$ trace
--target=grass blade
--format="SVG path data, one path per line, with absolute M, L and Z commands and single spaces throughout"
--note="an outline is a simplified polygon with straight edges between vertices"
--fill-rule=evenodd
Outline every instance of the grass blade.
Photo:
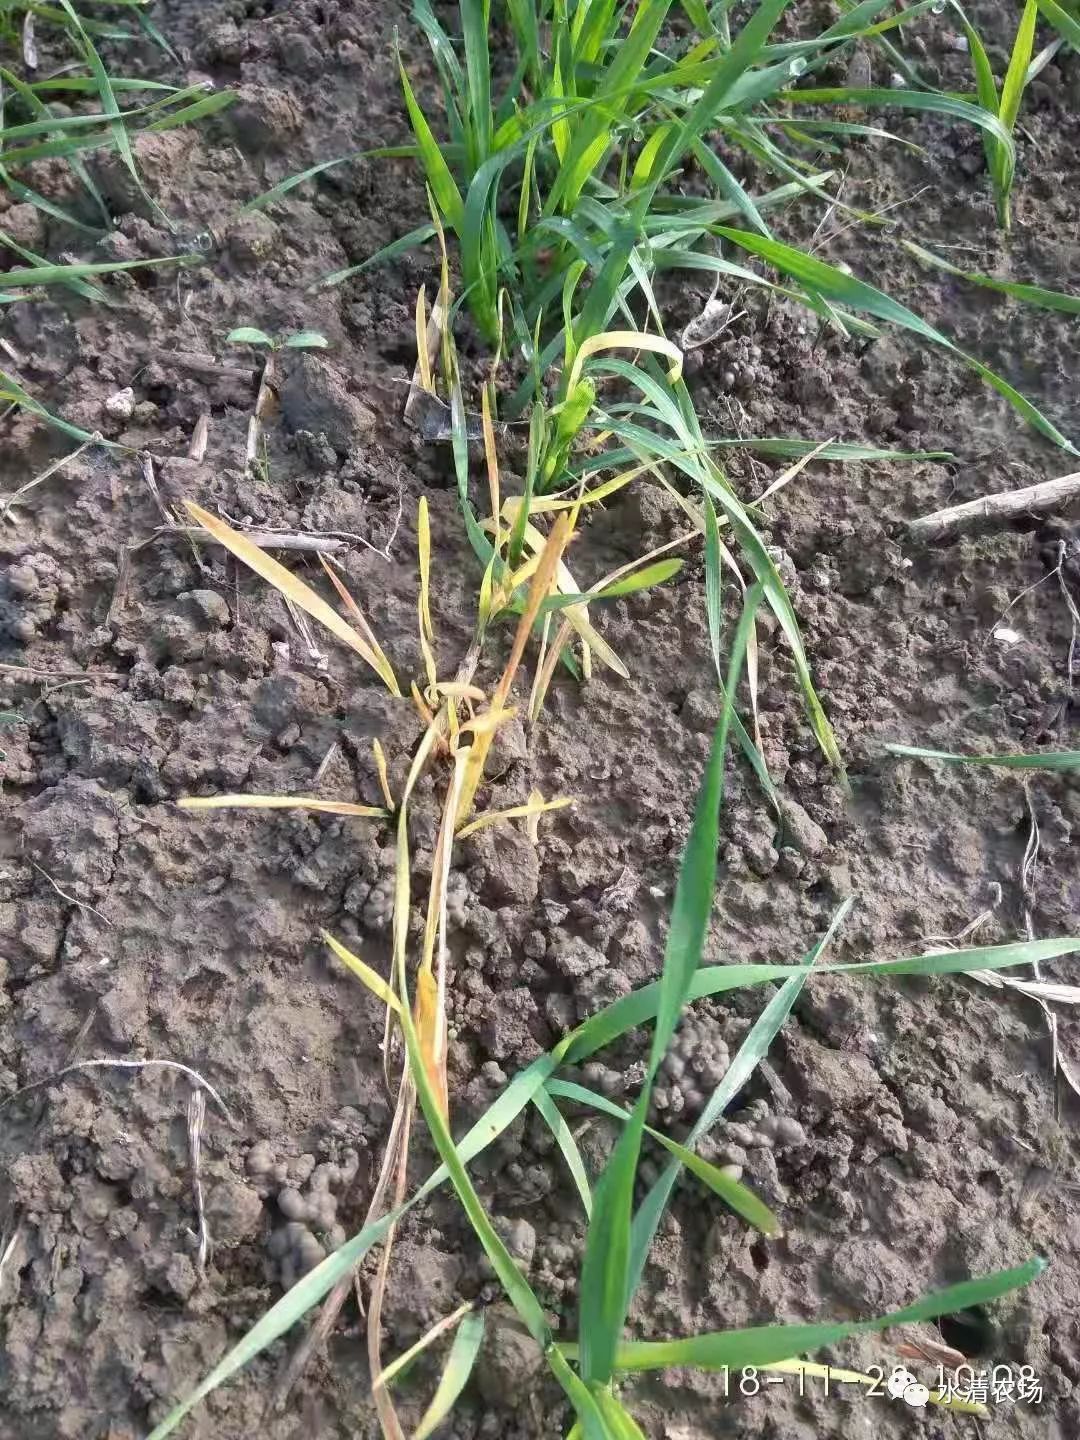
M 314 291 L 335 286 L 360 275 L 382 263 L 386 263 L 412 250 L 434 238 L 436 231 L 434 224 L 427 223 L 397 238 L 358 264 L 328 274 L 313 282 L 307 289 Z
M 1037 0 L 1038 9 L 1049 24 L 1075 49 L 1080 51 L 1080 21 L 1070 15 L 1054 0 Z
M 11 403 L 32 414 L 63 433 L 85 444 L 92 442 L 108 449 L 130 452 L 131 447 L 121 446 L 74 425 L 49 411 L 30 395 L 15 378 L 0 369 L 0 402 Z
M 821 441 L 764 437 L 760 438 L 723 438 L 708 442 L 715 448 L 751 448 L 757 453 L 785 458 L 797 458 L 815 451 L 819 459 L 846 462 L 885 460 L 893 462 L 908 460 L 946 460 L 954 458 L 952 452 L 897 451 L 859 443 L 841 442 L 830 442 L 821 447 Z
M 1035 0 L 1026 0 L 1015 39 L 1001 94 L 998 113 L 1001 122 L 1011 135 L 1016 123 L 1034 44 L 1035 26 L 1039 8 Z
M 173 222 L 146 190 L 136 165 L 130 141 L 108 73 L 82 21 L 71 4 L 71 0 L 60 0 L 60 4 L 74 26 L 76 35 L 81 42 L 85 60 L 98 85 L 102 109 L 110 119 L 110 128 L 114 144 L 141 195 L 170 231 L 175 229 Z
M 67 275 L 61 283 L 65 283 L 76 293 L 91 301 L 108 305 L 112 303 L 106 291 L 79 278 Z M 50 262 L 19 244 L 4 230 L 0 228 L 0 242 L 35 267 L 47 267 Z M 4 172 L 0 168 L 0 183 L 4 182 Z
M 638 1371 L 680 1366 L 709 1370 L 775 1363 L 854 1335 L 874 1333 L 893 1326 L 919 1323 L 991 1301 L 1033 1282 L 1046 1268 L 1047 1262 L 1036 1256 L 1024 1264 L 932 1292 L 910 1306 L 867 1321 L 802 1324 L 756 1327 L 739 1331 L 720 1332 L 670 1341 L 628 1343 L 620 1347 L 616 1368 L 625 1371 Z
M 173 264 L 189 264 L 203 260 L 200 255 L 178 255 L 143 260 L 88 263 L 56 264 L 47 263 L 0 273 L 0 289 L 61 283 L 69 285 L 87 276 L 108 274 Z M 102 292 L 86 286 L 82 293 L 90 292 L 85 298 L 102 299 Z
M 148 132 L 161 133 L 185 125 L 193 123 L 206 117 L 220 112 L 235 103 L 238 94 L 231 91 L 217 91 L 166 115 L 146 127 Z
M 914 242 L 902 240 L 903 247 L 919 261 L 974 284 L 997 291 L 1010 297 L 1040 308 L 1080 315 L 1080 297 L 1050 290 L 1026 283 L 1009 281 L 977 272 L 963 270 L 942 257 Z
M 957 0 L 953 0 L 953 6 L 959 18 L 968 43 L 979 103 L 989 113 L 997 113 L 999 106 L 998 90 L 990 60 L 979 34 L 971 24 Z M 1008 192 L 1012 182 L 1012 171 L 1008 153 L 991 134 L 983 130 L 983 143 L 993 187 L 999 223 L 1005 228 L 1008 221 Z
M 867 974 L 885 977 L 963 974 L 973 969 L 1002 969 L 1060 957 L 1080 952 L 1080 939 L 1061 938 L 1048 941 L 1020 942 L 999 946 L 933 952 L 892 960 L 816 966 L 814 974 Z M 577 1065 L 634 1028 L 648 1023 L 657 1015 L 659 982 L 653 982 L 614 1002 L 586 1020 L 560 1042 L 553 1053 L 560 1065 Z M 692 978 L 688 1000 L 699 999 L 772 981 L 784 981 L 803 972 L 805 965 L 737 964 L 701 967 Z
M 182 1402 L 155 1428 L 147 1440 L 165 1440 L 196 1404 L 283 1334 L 336 1285 L 401 1216 L 449 1178 L 449 1168 L 442 1163 L 404 1206 L 364 1229 L 310 1273 L 274 1305 Z M 517 1075 L 458 1143 L 455 1153 L 464 1167 L 504 1132 L 561 1064 L 576 1064 L 628 1031 L 655 1017 L 660 986 L 656 982 L 603 1008 Z M 940 975 L 964 973 L 971 970 L 1008 968 L 1080 953 L 1080 939 L 1057 939 L 929 954 L 892 961 L 819 966 L 815 973 L 902 975 Z M 766 964 L 735 964 L 700 968 L 693 977 L 688 999 L 702 998 L 735 988 L 797 977 L 807 968 Z M 549 1352 L 548 1360 L 581 1415 L 596 1404 L 557 1348 Z M 602 1422 L 594 1415 L 588 1433 L 606 1437 Z M 798 1348 L 778 1358 L 801 1353 Z
M 664 583 L 678 573 L 683 567 L 684 562 L 679 559 L 672 559 L 645 566 L 623 579 L 597 590 L 549 596 L 540 606 L 539 617 L 554 611 L 575 605 L 625 597 Z
M 676 1165 L 686 1167 L 708 1188 L 716 1194 L 736 1213 L 766 1235 L 775 1235 L 780 1231 L 776 1217 L 751 1190 L 718 1167 L 706 1161 L 691 1150 L 647 1124 L 644 1131 L 674 1157 Z M 596 1110 L 627 1125 L 633 1116 L 617 1104 L 576 1083 L 551 1080 L 545 1088 L 548 1095 L 561 1097 Z
M 483 1340 L 485 1328 L 484 1311 L 471 1311 L 464 1317 L 455 1334 L 449 1355 L 434 1396 L 412 1436 L 412 1440 L 427 1440 L 438 1426 L 447 1418 L 469 1379 Z
M 765 237 L 718 226 L 716 231 L 742 248 L 761 257 L 829 299 L 897 325 L 951 352 L 977 372 L 1013 406 L 1035 429 L 1071 454 L 1080 454 L 1071 442 L 1030 402 L 999 376 L 909 309 L 869 284 L 803 252 Z
M 586 1217 L 591 1219 L 592 1209 L 592 1196 L 587 1173 L 579 1148 L 567 1122 L 558 1109 L 546 1087 L 541 1087 L 532 1097 L 533 1103 L 546 1123 L 559 1147 L 583 1205 Z
M 490 0 L 459 0 L 459 6 L 466 63 L 467 87 L 469 103 L 470 138 L 472 142 L 471 164 L 474 168 L 486 159 L 491 149 L 492 133 L 492 118 L 488 45 Z
M 634 1181 L 653 1080 L 672 1037 L 699 965 L 714 897 L 725 762 L 733 699 L 743 667 L 750 629 L 762 593 L 757 586 L 749 593 L 733 646 L 728 676 L 727 699 L 717 726 L 677 884 L 666 945 L 663 972 L 657 988 L 656 1021 L 645 1082 L 631 1116 L 597 1184 L 580 1279 L 581 1374 L 586 1383 L 607 1384 L 613 1372 L 615 1355 L 631 1297 L 628 1287 L 630 1240 Z
M 454 231 L 461 236 L 464 207 L 460 192 L 424 115 L 417 102 L 404 66 L 399 57 L 399 71 L 409 118 L 417 143 L 424 172 L 441 211 Z
M 1080 751 L 1040 752 L 1002 755 L 988 754 L 967 755 L 888 743 L 884 748 L 888 753 L 900 757 L 941 761 L 946 763 L 985 766 L 1013 769 L 1060 771 L 1080 770 Z
M 293 175 L 287 177 L 270 188 L 254 197 L 241 207 L 239 213 L 262 209 L 282 199 L 293 189 L 318 175 L 338 166 L 363 157 L 366 151 L 356 151 L 321 162 Z
M 688 1151 L 710 1130 L 745 1085 L 760 1061 L 764 1058 L 801 992 L 815 964 L 850 911 L 853 902 L 849 900 L 840 906 L 825 934 L 808 955 L 806 967 L 788 978 L 771 998 L 744 1039 L 725 1073 L 687 1137 Z M 634 1217 L 632 1232 L 632 1289 L 640 1281 L 652 1242 L 683 1162 L 677 1154 L 646 1195 Z
M 601 1388 L 596 1393 L 596 1401 L 612 1440 L 648 1440 L 648 1438 L 612 1389 Z
M 442 1164 L 404 1205 L 365 1227 L 288 1291 L 241 1339 L 186 1398 L 177 1404 L 146 1439 L 161 1440 L 173 1432 L 194 1406 L 283 1335 L 348 1274 L 359 1260 L 376 1244 L 380 1242 L 403 1215 L 449 1178 L 448 1168 Z M 556 1063 L 551 1055 L 543 1055 L 517 1075 L 465 1135 L 456 1148 L 462 1166 L 476 1157 L 509 1126 L 552 1072 Z
M 703 492 L 703 508 L 705 520 L 705 594 L 707 619 L 711 649 L 718 682 L 723 684 L 723 672 L 721 658 L 722 612 L 722 576 L 721 543 L 714 504 L 707 492 Z
M 866 107 L 883 106 L 937 113 L 973 124 L 993 138 L 1003 149 L 1011 164 L 1015 164 L 1015 147 L 1010 130 L 995 113 L 986 111 L 980 106 L 943 94 L 907 89 L 859 89 L 837 87 L 787 91 L 780 97 L 794 103 L 853 105 Z
M 301 1279 L 275 1304 L 262 1317 L 185 1398 L 167 1414 L 148 1436 L 146 1440 L 163 1440 L 170 1435 L 197 1404 L 289 1330 L 341 1280 L 346 1277 L 369 1250 L 384 1237 L 408 1206 L 392 1211 L 366 1227 Z

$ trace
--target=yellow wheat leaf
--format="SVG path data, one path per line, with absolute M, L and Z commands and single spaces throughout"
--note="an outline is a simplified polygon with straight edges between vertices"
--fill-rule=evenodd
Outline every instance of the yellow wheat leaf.
M 411 696 L 415 706 L 426 726 L 430 726 L 434 720 L 433 713 L 423 698 L 416 682 L 414 680 L 411 684 Z
M 476 737 L 493 735 L 495 731 L 518 714 L 518 706 L 509 706 L 497 711 L 491 710 L 462 722 L 457 727 L 457 733 L 468 733 Z
M 646 350 L 666 356 L 671 363 L 668 374 L 669 381 L 673 384 L 681 377 L 683 358 L 681 349 L 671 341 L 663 337 L 636 331 L 611 331 L 592 336 L 583 341 L 575 356 L 569 380 L 565 393 L 572 396 L 580 379 L 584 362 L 591 355 L 606 349 Z
M 534 818 L 543 813 L 564 808 L 574 803 L 574 797 L 568 796 L 558 797 L 548 801 L 531 796 L 527 803 L 497 811 L 484 812 L 478 815 L 458 832 L 458 838 L 463 839 L 490 825 L 519 818 Z
M 530 501 L 528 513 L 531 516 L 584 506 L 601 501 L 622 488 L 638 476 L 653 467 L 642 465 L 616 476 L 592 489 L 568 498 L 555 495 L 534 497 Z M 521 496 L 511 496 L 503 503 L 502 514 L 505 522 L 512 527 L 525 499 Z M 485 522 L 485 529 L 491 528 L 489 522 Z
M 377 654 L 355 629 L 347 624 L 314 590 L 250 540 L 195 503 L 185 499 L 184 506 L 194 520 L 235 556 L 299 607 L 317 620 L 373 668 L 394 695 L 401 695 L 396 680 L 384 654 Z
M 565 513 L 558 516 L 544 546 L 516 632 L 509 659 L 492 696 L 488 716 L 497 717 L 506 710 L 506 701 L 542 602 L 550 589 L 572 530 L 571 518 Z M 482 777 L 494 730 L 478 731 L 465 769 L 456 816 L 456 823 L 461 824 L 467 819 Z M 487 717 L 482 716 L 470 723 L 475 727 Z
M 395 809 L 389 782 L 387 761 L 381 744 L 377 738 L 373 738 L 372 749 L 378 776 L 380 787 L 389 811 Z
M 436 978 L 430 969 L 424 968 L 417 972 L 415 1015 L 416 1025 L 423 1064 L 445 1119 L 448 1115 L 448 1090 L 445 1063 L 445 1050 L 440 1060 L 440 1019 Z
M 342 963 L 368 987 L 374 995 L 396 1013 L 400 1013 L 400 1001 L 388 983 L 374 970 L 325 930 L 320 932 L 324 941 Z
M 477 618 L 478 628 L 481 634 L 485 632 L 491 617 L 495 601 L 501 595 L 502 591 L 496 592 L 494 586 L 494 573 L 497 556 L 497 552 L 494 548 L 482 576 L 477 607 Z
M 301 809 L 352 817 L 387 818 L 389 812 L 384 808 L 354 803 L 325 800 L 313 797 L 246 794 L 227 794 L 213 797 L 183 797 L 176 802 L 179 808 L 192 811 L 204 811 L 229 808 L 264 809 Z
M 415 319 L 415 328 L 417 347 L 419 382 L 423 390 L 434 394 L 434 389 L 428 340 L 428 323 L 426 301 L 426 285 L 421 285 L 417 295 Z
M 393 694 L 400 696 L 393 670 L 388 660 L 358 604 L 333 567 L 329 564 L 324 556 L 320 555 L 320 562 L 346 608 L 353 618 L 361 634 L 369 645 L 375 657 L 375 669 Z
M 438 682 L 435 688 L 438 694 L 444 697 L 456 699 L 467 699 L 482 703 L 486 698 L 486 694 L 480 687 L 470 684 L 458 682 Z
M 624 679 L 629 679 L 629 672 L 620 658 L 592 626 L 586 604 L 576 604 L 567 607 L 561 612 L 566 622 L 575 629 L 586 646 L 592 649 L 603 664 Z M 557 589 L 564 594 L 581 594 L 582 590 L 566 566 L 560 561 L 557 570 Z M 525 542 L 532 550 L 541 553 L 546 542 L 545 536 L 528 522 L 525 527 Z M 583 668 L 588 679 L 589 669 L 587 658 L 583 654 Z
M 437 683 L 437 672 L 433 649 L 434 635 L 430 610 L 430 589 L 431 547 L 428 505 L 426 497 L 421 497 L 418 512 L 418 550 L 420 577 L 420 586 L 418 604 L 420 641 L 429 688 L 433 690 Z

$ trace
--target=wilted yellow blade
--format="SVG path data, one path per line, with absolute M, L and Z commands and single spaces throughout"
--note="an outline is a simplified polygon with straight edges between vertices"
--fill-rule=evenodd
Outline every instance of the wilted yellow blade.
M 812 461 L 824 450 L 834 443 L 836 436 L 823 441 L 811 451 L 801 457 L 793 464 L 779 475 L 752 504 L 759 505 L 765 500 L 776 493 L 793 479 Z
M 387 1386 L 437 1339 L 457 1325 L 463 1317 L 474 1309 L 474 1301 L 465 1301 L 454 1311 L 433 1324 L 418 1341 L 384 1368 L 381 1375 L 382 1385 Z
M 300 608 L 322 623 L 327 629 L 362 658 L 379 674 L 393 694 L 401 695 L 392 672 L 386 673 L 385 656 L 382 665 L 369 644 L 350 626 L 309 586 L 250 540 L 192 501 L 184 500 L 184 506 L 193 519 L 240 560 Z
M 346 802 L 331 801 L 312 797 L 245 794 L 227 794 L 213 797 L 183 797 L 176 802 L 179 808 L 194 811 L 203 811 L 230 808 L 263 809 L 302 809 L 353 817 L 387 818 L 389 812 L 384 808 Z
M 510 706 L 497 711 L 491 710 L 462 722 L 458 727 L 458 733 L 468 733 L 477 737 L 484 736 L 489 737 L 499 728 L 517 715 L 519 709 L 515 706 Z
M 479 687 L 471 684 L 459 682 L 439 682 L 435 688 L 438 694 L 444 697 L 459 699 L 468 699 L 478 702 L 483 702 L 486 698 L 485 692 Z
M 363 613 L 353 596 L 335 570 L 327 561 L 325 556 L 320 555 L 320 562 L 346 608 L 355 621 L 360 633 L 371 649 L 375 658 L 374 667 L 392 693 L 399 695 L 396 679 L 391 666 Z
M 323 940 L 343 964 L 354 974 L 384 1003 L 396 1013 L 400 1013 L 400 1001 L 388 983 L 374 970 L 326 931 L 320 931 Z
M 571 638 L 571 626 L 565 619 L 557 631 L 554 642 L 542 657 L 534 682 L 530 698 L 529 720 L 535 725 L 545 700 L 548 689 L 562 650 Z
M 415 326 L 417 346 L 417 363 L 419 383 L 423 390 L 434 393 L 428 338 L 428 323 L 426 301 L 426 285 L 421 285 L 417 295 L 415 319 Z
M 535 812 L 527 818 L 526 827 L 526 832 L 531 844 L 536 845 L 539 841 L 539 814 Z M 537 789 L 533 789 L 530 793 L 528 799 L 529 803 L 543 803 L 543 794 Z
M 501 538 L 498 520 L 500 512 L 500 482 L 498 461 L 492 420 L 491 387 L 489 382 L 484 385 L 481 396 L 482 406 L 482 425 L 489 490 L 490 513 L 494 521 L 495 542 L 494 547 L 497 555 L 501 547 Z
M 426 726 L 430 726 L 434 720 L 433 714 L 423 698 L 416 682 L 414 680 L 411 684 L 411 696 L 415 706 Z
M 430 611 L 430 588 L 431 548 L 428 504 L 426 497 L 421 497 L 418 510 L 418 524 L 417 528 L 420 583 L 418 604 L 420 641 L 429 688 L 434 688 L 437 682 L 437 668 L 432 647 L 434 635 Z
M 544 617 L 541 632 L 541 638 L 539 651 L 530 692 L 528 711 L 531 722 L 535 721 L 538 692 L 541 686 L 542 678 L 546 665 L 552 626 L 552 614 L 548 613 Z M 534 798 L 539 795 L 539 791 L 534 790 L 530 794 L 530 799 Z
M 416 1025 L 423 1064 L 444 1117 L 448 1118 L 448 1089 L 445 1062 L 445 1048 L 441 1047 L 439 1034 L 441 1023 L 438 1005 L 436 978 L 430 969 L 425 968 L 418 971 L 416 981 Z
M 585 644 L 592 649 L 603 664 L 624 679 L 629 679 L 629 672 L 619 657 L 597 632 L 590 622 L 587 605 L 582 603 L 566 607 L 561 613 L 565 619 L 577 632 Z M 579 594 L 583 591 L 561 559 L 556 570 L 558 590 L 564 594 Z M 542 533 L 528 522 L 525 527 L 525 543 L 538 554 L 542 554 L 546 541 Z
M 492 607 L 500 609 L 509 603 L 517 589 L 532 577 L 538 567 L 540 557 L 538 553 L 527 560 L 512 574 L 503 578 L 492 601 Z
M 555 495 L 534 497 L 530 502 L 528 512 L 530 516 L 583 506 L 601 501 L 622 488 L 651 467 L 643 465 L 614 477 L 594 488 L 568 498 Z M 523 496 L 511 496 L 503 503 L 502 514 L 507 524 L 512 526 L 524 501 Z
M 373 738 L 372 748 L 381 790 L 387 805 L 387 809 L 391 811 L 395 808 L 389 783 L 388 770 L 385 754 L 382 746 L 377 738 Z
M 579 381 L 584 362 L 591 355 L 605 349 L 619 349 L 646 350 L 666 356 L 670 362 L 668 378 L 673 385 L 681 377 L 683 358 L 681 349 L 665 337 L 628 330 L 606 332 L 589 337 L 583 341 L 575 356 L 569 382 L 565 394 L 572 395 Z
M 484 633 L 491 617 L 495 595 L 493 585 L 495 564 L 498 557 L 494 548 L 486 566 L 482 577 L 477 606 L 477 621 L 479 632 Z
M 489 711 L 470 723 L 476 733 L 461 784 L 460 798 L 455 819 L 457 824 L 463 823 L 470 813 L 484 770 L 494 730 L 478 728 L 483 721 L 497 726 L 506 716 L 506 700 L 522 658 L 542 601 L 550 589 L 572 530 L 571 518 L 565 512 L 557 518 L 544 546 L 516 632 L 508 661 L 493 693 Z
M 490 825 L 519 818 L 534 817 L 546 812 L 564 808 L 574 803 L 574 797 L 566 796 L 547 801 L 530 799 L 527 803 L 497 811 L 484 812 L 476 817 L 458 832 L 458 838 L 463 839 Z

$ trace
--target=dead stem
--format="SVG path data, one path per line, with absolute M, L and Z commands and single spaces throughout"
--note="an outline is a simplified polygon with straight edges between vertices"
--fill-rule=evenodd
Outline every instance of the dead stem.
M 0 512 L 0 520 L 10 519 L 10 523 L 16 523 L 13 517 L 9 517 L 9 510 L 28 492 L 78 458 L 88 449 L 101 442 L 103 437 L 99 432 L 95 432 L 88 440 L 67 455 L 59 458 L 46 467 L 40 474 L 25 483 L 4 499 Z
M 205 1102 L 203 1089 L 199 1088 L 193 1092 L 189 1101 L 187 1116 L 190 1166 L 198 1231 L 197 1265 L 200 1275 L 204 1275 L 210 1243 L 209 1231 L 205 1214 L 204 1198 L 200 1174 L 201 1140 L 205 1117 Z
M 281 1411 L 292 1389 L 308 1365 L 313 1355 L 325 1345 L 352 1287 L 358 1266 L 339 1281 L 328 1294 L 315 1321 L 296 1347 L 279 1377 L 272 1393 L 269 1406 L 270 1411 Z M 399 1084 L 398 1098 L 382 1164 L 364 1222 L 365 1228 L 383 1213 L 383 1202 L 393 1168 L 397 1161 L 398 1147 L 407 1135 L 415 1103 L 415 1090 L 406 1065 Z
M 372 1394 L 385 1440 L 404 1440 L 404 1435 L 383 1376 L 381 1357 L 381 1316 L 396 1228 L 392 1224 L 386 1235 L 369 1300 L 367 1327 L 367 1346 Z M 404 1202 L 407 1180 L 409 1137 L 416 1104 L 415 1088 L 406 1062 L 401 1091 L 404 1107 L 404 1115 L 397 1149 L 392 1208 L 397 1209 Z
M 111 927 L 112 923 L 104 914 L 92 906 L 63 891 L 50 874 L 30 858 L 28 863 L 45 878 L 59 897 L 66 902 L 93 915 L 100 920 L 107 926 Z
M 22 1097 L 52 1085 L 71 1074 L 96 1069 L 107 1069 L 111 1068 L 133 1070 L 155 1068 L 171 1069 L 184 1074 L 207 1092 L 229 1125 L 235 1125 L 235 1120 L 220 1095 L 201 1074 L 185 1064 L 167 1059 L 125 1060 L 120 1059 L 98 1058 L 69 1064 L 45 1077 L 21 1087 L 0 1101 L 0 1111 Z
M 99 680 L 117 682 L 125 681 L 130 677 L 125 673 L 119 672 L 78 670 L 72 669 L 48 670 L 2 662 L 0 666 L 0 674 L 6 674 L 35 683 L 42 682 L 47 683 L 53 680 L 94 682 Z
M 153 459 L 149 453 L 144 451 L 138 455 L 142 475 L 147 488 L 161 516 L 164 525 L 169 526 L 175 523 L 175 517 L 165 505 L 158 486 L 154 469 Z
M 245 538 L 262 550 L 276 549 L 309 553 L 334 553 L 346 548 L 344 539 L 325 537 L 320 535 L 283 532 L 240 530 Z M 131 547 L 134 551 L 141 549 L 157 540 L 175 536 L 208 544 L 221 544 L 219 540 L 200 526 L 168 523 L 156 528 L 148 538 Z

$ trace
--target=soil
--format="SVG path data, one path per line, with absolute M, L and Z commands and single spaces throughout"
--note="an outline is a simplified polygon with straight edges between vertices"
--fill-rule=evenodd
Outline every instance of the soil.
M 44 481 L 0 530 L 0 707 L 22 717 L 2 733 L 0 1096 L 85 1058 L 177 1060 L 206 1076 L 229 1110 L 207 1103 L 199 1168 L 213 1250 L 200 1277 L 188 1131 L 190 1080 L 169 1068 L 81 1071 L 0 1111 L 1 1198 L 13 1246 L 2 1264 L 1 1436 L 25 1440 L 142 1435 L 306 1268 L 362 1222 L 389 1125 L 380 1006 L 322 947 L 326 928 L 385 970 L 392 837 L 377 824 L 309 814 L 181 813 L 178 796 L 244 791 L 377 799 L 370 739 L 381 737 L 399 788 L 419 726 L 345 650 L 312 654 L 275 593 L 222 556 L 169 537 L 129 552 L 161 519 L 135 458 L 96 451 Z M 733 330 L 692 355 L 692 383 L 707 433 L 832 437 L 955 454 L 952 461 L 811 466 L 766 506 L 765 529 L 789 575 L 815 673 L 851 771 L 849 800 L 814 750 L 781 643 L 761 621 L 760 728 L 786 813 L 780 830 L 750 776 L 732 760 L 710 958 L 791 961 L 808 949 L 845 895 L 859 898 L 834 947 L 841 960 L 916 954 L 986 912 L 982 940 L 1080 933 L 1075 780 L 917 766 L 884 755 L 886 740 L 969 750 L 1077 745 L 1066 603 L 1052 566 L 1076 589 L 1071 517 L 1025 520 L 923 551 L 905 543 L 904 522 L 932 508 L 1061 474 L 1070 464 L 959 364 L 897 337 L 866 345 L 817 333 L 813 316 L 748 295 Z M 402 426 L 418 285 L 437 279 L 431 252 L 413 253 L 336 289 L 308 292 L 312 279 L 360 260 L 425 218 L 424 193 L 407 164 L 359 160 L 326 173 L 265 214 L 238 215 L 241 204 L 289 173 L 405 133 L 391 55 L 395 26 L 420 58 L 405 0 L 358 7 L 334 0 L 167 0 L 156 11 L 187 76 L 239 88 L 242 101 L 210 123 L 139 142 L 142 174 L 183 235 L 210 237 L 201 268 L 116 277 L 111 311 L 62 294 L 5 308 L 0 325 L 28 389 L 71 421 L 161 456 L 159 492 L 268 529 L 342 532 L 345 575 L 401 676 L 417 675 L 415 513 L 421 494 L 431 505 L 439 659 L 449 673 L 467 648 L 480 574 L 462 536 L 447 454 Z M 630 1387 L 632 1408 L 654 1440 L 707 1437 L 1072 1436 L 1080 1432 L 1080 1289 L 1075 1098 L 1055 1095 L 1045 1023 L 1035 1004 L 961 978 L 879 984 L 838 977 L 815 981 L 707 1153 L 735 1162 L 783 1218 L 784 1239 L 764 1243 L 687 1182 L 660 1231 L 631 1320 L 652 1338 L 743 1324 L 878 1313 L 937 1285 L 1046 1253 L 1051 1272 L 994 1311 L 999 1329 L 983 1364 L 1030 1365 L 1043 1384 L 1042 1404 L 1001 1405 L 982 1423 L 836 1389 L 799 1396 L 794 1382 L 724 1399 L 721 1378 L 676 1371 Z M 716 713 L 698 553 L 671 585 L 611 605 L 599 623 L 633 676 L 558 681 L 537 732 L 508 732 L 483 803 L 512 805 L 534 788 L 581 798 L 542 823 L 537 847 L 508 827 L 462 844 L 455 881 L 450 1098 L 457 1127 L 580 1015 L 657 974 L 673 879 Z M 847 149 L 845 198 L 868 209 L 896 204 L 903 230 L 975 268 L 1077 290 L 1079 59 L 1063 52 L 1025 98 L 1012 236 L 997 233 L 977 135 L 928 119 L 888 121 L 926 152 L 860 140 Z M 1066 431 L 1079 436 L 1070 317 L 1027 309 L 907 262 L 892 237 L 831 219 L 818 237 L 821 253 L 879 281 L 1016 383 Z M 529 1114 L 475 1165 L 483 1194 L 565 1335 L 572 1335 L 584 1218 L 550 1136 Z M 358 1315 L 352 1308 L 281 1416 L 263 1410 L 288 1346 L 273 1346 L 187 1421 L 189 1436 L 377 1436 Z M 384 1322 L 388 1358 L 465 1298 L 499 1299 L 452 1199 L 442 1192 L 401 1228 Z M 444 1433 L 463 1439 L 565 1434 L 569 1419 L 504 1308 L 493 1302 L 479 1371 Z M 764 1000 L 755 992 L 696 1006 L 662 1084 L 660 1120 L 679 1134 Z M 283 417 L 269 427 L 265 478 L 242 467 L 255 363 L 223 337 L 242 324 L 325 332 L 326 353 L 282 358 Z M 623 493 L 578 541 L 573 564 L 586 582 L 676 534 L 681 512 L 646 486 Z M 178 243 L 146 209 L 119 162 L 93 163 L 118 225 L 100 250 L 124 259 L 173 253 Z M 71 444 L 23 415 L 3 420 L 0 492 L 11 492 Z M 19 205 L 0 224 L 40 252 L 91 254 L 83 242 Z M 970 83 L 944 19 L 931 19 L 918 63 L 954 89 Z M 642 1046 L 627 1042 L 586 1077 L 616 1097 L 634 1093 Z M 178 82 L 177 67 L 148 43 L 113 54 L 115 67 Z M 1012 19 L 986 0 L 970 6 L 1003 67 Z M 750 497 L 782 467 L 732 454 L 731 478 Z M 844 1365 L 896 1364 L 880 1338 L 825 1352 Z M 404 1416 L 419 1415 L 436 1372 L 423 1364 L 398 1388 Z M 695 281 L 663 295 L 674 333 L 706 298 Z M 611 1134 L 595 1120 L 579 1137 L 589 1165 L 599 1165 Z M 37 187 L 77 205 L 66 170 L 39 168 Z M 797 205 L 778 224 L 805 243 L 821 214 Z M 1042 839 L 1033 894 L 1019 880 L 1033 820 Z M 420 794 L 416 845 L 431 850 L 436 796 Z M 199 416 L 211 417 L 206 459 L 183 459 Z M 1080 1035 L 1065 1012 L 1060 1043 L 1080 1064 Z M 104 402 L 131 385 L 131 417 L 110 415 Z M 994 623 L 1008 610 L 1015 644 L 992 639 Z

